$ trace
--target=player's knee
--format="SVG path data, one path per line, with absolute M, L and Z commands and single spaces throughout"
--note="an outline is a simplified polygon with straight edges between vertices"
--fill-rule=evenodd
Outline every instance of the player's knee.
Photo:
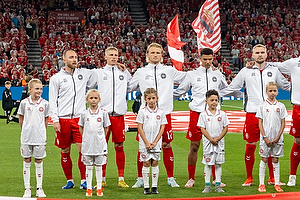
M 300 144 L 300 137 L 296 137 L 295 136 L 294 141 L 296 144 Z
M 114 143 L 114 147 L 122 147 L 123 146 L 123 142 L 119 143 Z
M 197 153 L 199 149 L 199 144 L 195 143 L 196 142 L 191 142 L 190 149 L 191 152 L 193 152 Z
M 24 158 L 24 160 L 26 163 L 30 163 L 31 161 L 31 157 L 27 158 Z
M 35 163 L 42 163 L 42 159 L 35 159 Z
M 272 162 L 274 163 L 278 163 L 279 159 L 275 157 L 272 157 Z
M 66 147 L 68 148 L 61 148 L 61 152 L 64 153 L 69 153 L 70 151 L 70 147 Z
M 163 148 L 171 148 L 171 143 L 169 142 L 163 142 L 162 145 Z
M 143 166 L 146 167 L 150 167 L 150 161 L 145 161 L 144 163 L 143 161 Z
M 262 157 L 261 160 L 265 163 L 267 163 L 268 162 L 268 158 Z

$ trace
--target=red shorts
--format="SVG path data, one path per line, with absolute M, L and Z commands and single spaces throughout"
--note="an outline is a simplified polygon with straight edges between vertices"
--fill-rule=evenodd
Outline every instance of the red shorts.
M 164 132 L 162 136 L 162 142 L 172 142 L 173 138 L 173 134 L 171 122 L 171 114 L 167 114 L 169 115 L 166 115 L 166 117 L 168 124 L 165 124 L 165 127 Z M 139 133 L 137 130 L 136 140 L 139 141 Z
M 295 137 L 300 137 L 300 106 L 296 105 L 293 105 L 292 120 L 291 129 L 290 127 L 290 132 L 289 134 Z
M 106 141 L 108 142 L 110 135 L 111 131 L 112 133 L 112 142 L 117 143 L 121 143 L 125 141 L 125 128 L 124 115 L 120 116 L 111 116 L 109 117 L 111 124 L 109 127 L 109 129 L 106 137 Z
M 186 138 L 192 141 L 200 141 L 202 137 L 202 133 L 200 127 L 197 126 L 198 121 L 200 114 L 201 113 L 197 112 L 190 110 L 190 118 L 188 130 L 186 136 Z
M 79 131 L 79 126 L 78 124 L 79 118 L 68 119 L 64 119 L 60 118 L 59 120 L 60 126 L 60 132 L 56 132 L 56 134 L 55 145 L 60 148 L 66 148 L 70 146 L 71 146 L 72 143 L 82 143 L 82 136 Z
M 244 126 L 243 135 L 244 140 L 245 140 L 250 143 L 259 141 L 260 137 L 260 132 L 258 124 L 258 118 L 254 117 L 256 116 L 256 113 L 246 113 L 246 118 Z

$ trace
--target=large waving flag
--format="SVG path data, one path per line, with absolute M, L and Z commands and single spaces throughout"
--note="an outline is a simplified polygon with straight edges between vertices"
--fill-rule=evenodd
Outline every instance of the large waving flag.
M 178 20 L 178 13 L 168 25 L 167 30 L 167 36 L 168 48 L 169 54 L 171 58 L 173 64 L 177 70 L 182 71 L 182 67 L 184 60 L 184 54 L 182 50 L 180 48 L 186 44 L 180 40 L 180 34 Z
M 218 0 L 206 0 L 202 6 L 201 7 L 198 15 L 196 19 L 193 21 L 192 26 L 194 30 L 197 34 L 197 40 L 199 55 L 202 48 L 209 48 L 213 49 L 214 52 L 216 52 L 220 49 L 221 45 L 220 19 L 219 11 L 219 7 Z

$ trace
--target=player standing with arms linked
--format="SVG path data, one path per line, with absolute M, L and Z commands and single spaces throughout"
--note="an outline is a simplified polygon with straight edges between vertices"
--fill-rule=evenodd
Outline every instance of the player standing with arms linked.
M 108 47 L 105 51 L 105 58 L 107 62 L 106 66 L 100 69 L 93 70 L 93 82 L 98 83 L 93 86 L 97 85 L 101 96 L 103 97 L 100 102 L 99 106 L 104 109 L 108 112 L 111 125 L 109 128 L 108 133 L 106 137 L 107 143 L 109 139 L 110 132 L 112 132 L 112 143 L 113 141 L 116 153 L 116 162 L 118 170 L 119 177 L 118 186 L 124 188 L 130 187 L 124 181 L 125 156 L 123 144 L 125 140 L 125 127 L 124 116 L 127 111 L 127 102 L 126 98 L 127 92 L 127 86 L 131 78 L 130 74 L 127 70 L 123 71 L 120 69 L 126 67 L 122 64 L 118 63 L 118 49 L 114 47 Z M 107 186 L 106 185 L 105 175 L 106 171 L 106 163 L 103 167 L 103 187 Z
M 48 124 L 49 108 L 49 103 L 41 97 L 43 90 L 42 82 L 38 79 L 33 79 L 28 83 L 30 96 L 25 99 L 21 101 L 20 106 L 18 111 L 19 117 L 19 122 L 22 130 L 21 135 L 21 154 L 24 159 L 23 166 L 23 174 L 25 189 L 24 198 L 31 198 L 30 181 L 30 175 L 31 159 L 32 155 L 35 158 L 36 176 L 37 187 L 36 194 L 37 197 L 46 197 L 46 196 L 42 188 L 43 176 L 43 159 L 46 155 L 46 139 L 47 135 L 46 130 Z
M 264 102 L 267 97 L 265 89 L 268 82 L 272 81 L 276 82 L 281 89 L 289 91 L 290 89 L 290 83 L 286 79 L 280 72 L 276 67 L 276 63 L 269 63 L 265 62 L 267 55 L 266 48 L 264 45 L 258 44 L 253 47 L 252 57 L 253 57 L 255 61 L 255 65 L 251 69 L 246 67 L 241 70 L 233 80 L 227 88 L 220 90 L 220 95 L 225 96 L 234 91 L 241 90 L 244 86 L 244 109 L 246 113 L 246 118 L 243 133 L 243 137 L 246 142 L 245 161 L 247 176 L 247 180 L 241 186 L 249 186 L 253 185 L 253 177 L 252 173 L 255 159 L 255 151 L 257 142 L 260 138 L 260 133 L 258 125 L 258 120 L 255 116 L 259 105 Z M 273 171 L 273 167 L 269 159 L 269 173 Z M 275 183 L 271 180 L 269 180 L 270 185 Z
M 140 89 L 142 94 L 147 88 L 153 88 L 157 90 L 159 98 L 158 104 L 159 108 L 161 108 L 165 111 L 168 124 L 165 125 L 165 129 L 162 137 L 163 159 L 167 174 L 168 179 L 167 184 L 172 187 L 179 187 L 174 178 L 174 160 L 172 148 L 171 143 L 173 139 L 173 134 L 171 122 L 171 113 L 173 109 L 173 93 L 174 83 L 180 84 L 184 79 L 186 74 L 185 72 L 177 71 L 174 67 L 168 66 L 161 64 L 163 57 L 163 48 L 160 44 L 156 43 L 151 43 L 147 48 L 147 60 L 148 64 L 144 67 L 138 69 L 135 73 L 129 85 L 130 91 Z M 143 163 L 139 160 L 140 156 L 140 152 L 138 152 L 138 179 L 136 183 L 131 187 L 135 188 L 143 186 L 142 175 L 142 169 Z M 143 99 L 141 107 L 144 107 L 145 103 Z
M 89 88 L 90 78 L 93 71 L 82 68 L 81 69 L 77 68 L 78 60 L 77 54 L 72 50 L 66 50 L 63 54 L 63 60 L 66 66 L 63 68 L 50 79 L 49 92 L 50 114 L 53 121 L 53 127 L 56 132 L 55 145 L 61 149 L 61 164 L 65 175 L 67 179 L 67 184 L 61 188 L 66 189 L 74 188 L 75 186 L 72 173 L 72 161 L 70 156 L 71 144 L 75 142 L 79 153 L 78 164 L 81 176 L 81 182 L 80 189 L 86 189 L 86 180 L 85 173 L 86 169 L 85 166 L 81 160 L 81 155 L 82 137 L 79 131 L 78 121 L 81 113 L 86 109 L 85 98 L 86 89 Z

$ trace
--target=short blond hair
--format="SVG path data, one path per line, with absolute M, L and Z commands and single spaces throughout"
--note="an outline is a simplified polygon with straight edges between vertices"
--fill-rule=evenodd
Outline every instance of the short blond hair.
M 30 88 L 33 88 L 34 84 L 42 84 L 41 80 L 37 79 L 31 79 L 28 84 L 29 89 Z
M 161 45 L 157 43 L 151 43 L 147 48 L 146 53 L 148 54 L 150 50 L 150 48 L 154 47 L 162 49 L 161 50 L 161 54 L 165 53 L 164 52 L 162 45 Z M 146 62 L 149 63 L 150 59 L 149 61 L 148 55 L 146 58 Z M 163 57 L 162 57 L 160 62 L 163 62 Z
M 92 89 L 88 90 L 88 91 L 86 95 L 86 100 L 87 100 L 90 94 L 90 93 L 94 92 L 98 94 L 99 98 L 100 99 L 101 99 L 100 94 L 100 92 L 96 89 Z
M 266 46 L 262 44 L 258 44 L 254 46 L 252 50 L 254 51 L 255 48 L 260 47 L 265 48 L 263 49 L 267 50 Z
M 278 84 L 276 82 L 272 81 L 271 81 L 266 84 L 266 89 L 267 91 L 268 87 L 272 86 L 276 86 L 278 90 Z
M 113 51 L 111 50 L 119 52 L 117 48 L 112 46 L 110 47 L 108 47 L 105 51 L 105 55 L 107 56 L 109 51 Z

